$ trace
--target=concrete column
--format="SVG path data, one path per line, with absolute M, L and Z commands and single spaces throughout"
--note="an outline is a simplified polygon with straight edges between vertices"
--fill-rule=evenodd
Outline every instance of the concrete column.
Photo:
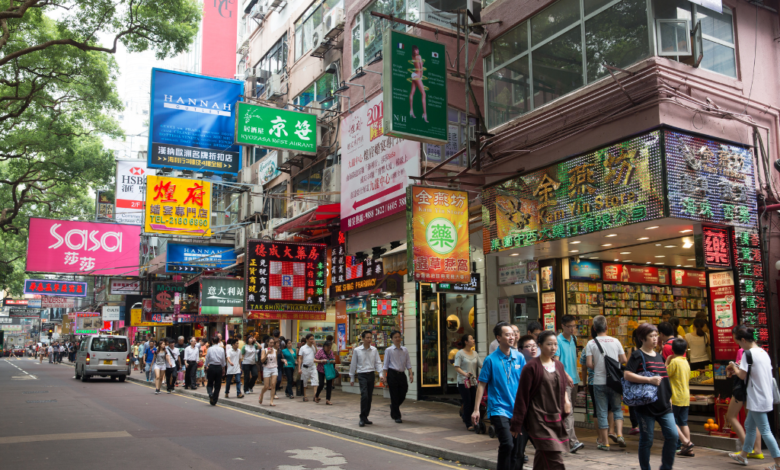
M 403 333 L 404 337 L 404 346 L 408 349 L 415 378 L 414 383 L 410 385 L 407 395 L 407 399 L 416 401 L 418 398 L 418 391 L 417 384 L 420 380 L 419 369 L 419 362 L 418 339 L 419 333 L 417 324 L 419 304 L 416 295 L 415 281 L 411 282 L 404 282 L 404 314 L 403 321 L 404 329 Z

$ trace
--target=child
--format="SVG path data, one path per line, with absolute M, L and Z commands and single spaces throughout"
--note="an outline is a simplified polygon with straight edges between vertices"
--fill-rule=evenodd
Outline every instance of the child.
M 691 373 L 689 364 L 685 357 L 687 346 L 686 340 L 678 338 L 672 341 L 672 350 L 673 354 L 667 358 L 667 369 L 672 391 L 672 411 L 680 433 L 688 441 L 690 441 L 690 433 L 688 423 L 687 424 L 690 402 L 689 382 Z M 694 457 L 692 441 L 689 445 L 682 448 L 677 455 L 687 457 Z
M 205 386 L 205 377 L 204 366 L 205 364 L 204 357 L 201 357 L 197 365 L 196 379 L 199 386 Z

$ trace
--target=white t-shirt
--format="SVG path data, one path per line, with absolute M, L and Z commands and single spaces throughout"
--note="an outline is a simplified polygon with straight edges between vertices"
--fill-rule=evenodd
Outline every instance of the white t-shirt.
M 227 356 L 233 364 L 232 366 L 228 362 L 226 374 L 237 374 L 241 371 L 240 364 L 240 357 L 241 353 L 240 349 L 234 350 L 232 346 L 226 349 Z
M 747 391 L 747 396 L 746 407 L 749 411 L 760 412 L 769 412 L 773 410 L 773 389 L 771 361 L 767 353 L 761 347 L 754 347 L 749 350 L 752 356 L 752 364 Z M 748 362 L 746 357 L 747 351 L 745 351 L 739 366 L 741 370 L 748 371 Z
M 302 365 L 308 365 L 313 364 L 315 353 L 315 349 L 307 345 L 303 345 L 299 350 L 299 356 L 301 360 Z
M 586 356 L 593 356 L 594 374 L 593 385 L 606 385 L 606 373 L 604 361 L 604 354 L 603 356 L 592 338 L 587 344 L 586 349 Z M 599 336 L 598 340 L 606 355 L 616 360 L 619 360 L 619 356 L 625 353 L 619 340 L 609 336 Z
M 488 355 L 492 354 L 499 346 L 499 343 L 497 339 L 496 339 L 492 341 L 489 346 L 489 351 Z

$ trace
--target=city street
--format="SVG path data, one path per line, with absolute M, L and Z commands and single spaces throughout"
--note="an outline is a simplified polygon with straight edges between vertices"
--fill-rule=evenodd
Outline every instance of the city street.
M 130 382 L 121 383 L 99 378 L 86 383 L 73 379 L 73 368 L 68 365 L 39 364 L 31 359 L 5 359 L 0 360 L 0 400 L 3 404 L 0 452 L 4 468 L 45 469 L 93 468 L 109 464 L 114 468 L 164 467 L 168 470 L 185 469 L 271 469 L 288 470 L 325 469 L 329 470 L 409 468 L 420 469 L 470 468 L 323 432 L 298 425 L 257 415 L 230 407 L 211 407 L 204 401 L 176 394 L 155 396 L 150 388 Z

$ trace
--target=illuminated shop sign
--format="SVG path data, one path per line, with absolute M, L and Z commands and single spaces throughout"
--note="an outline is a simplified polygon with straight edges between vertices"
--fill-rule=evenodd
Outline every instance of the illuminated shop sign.
M 731 246 L 729 233 L 729 229 L 705 226 L 701 226 L 701 235 L 697 235 L 696 242 L 697 265 L 700 267 L 731 267 Z
M 373 298 L 370 300 L 371 310 L 371 316 L 396 316 L 398 313 L 398 298 L 382 299 Z

